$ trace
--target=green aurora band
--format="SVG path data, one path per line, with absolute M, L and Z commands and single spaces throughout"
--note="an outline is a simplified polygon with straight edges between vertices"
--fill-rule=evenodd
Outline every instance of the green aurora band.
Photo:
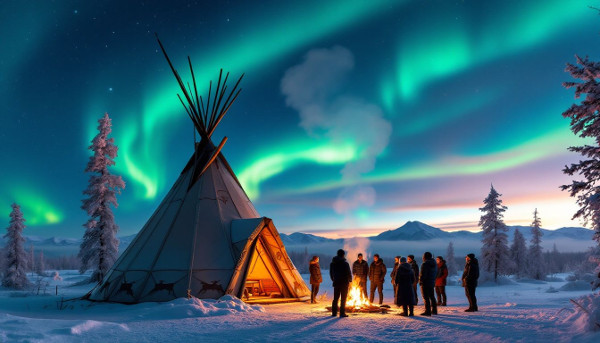
M 40 193 L 40 188 L 33 189 L 25 185 L 5 187 L 10 190 L 11 198 L 13 199 L 0 199 L 0 205 L 2 209 L 0 212 L 3 218 L 8 218 L 11 211 L 10 206 L 13 202 L 19 204 L 26 220 L 26 225 L 47 225 L 60 223 L 64 217 L 62 211 L 56 208 L 49 199 Z
M 224 66 L 234 74 L 238 71 L 249 70 L 260 67 L 281 56 L 320 38 L 354 24 L 361 20 L 365 20 L 385 10 L 387 2 L 383 0 L 371 1 L 355 1 L 336 1 L 321 3 L 319 7 L 302 4 L 293 4 L 294 8 L 288 8 L 283 11 L 272 11 L 270 19 L 261 21 L 260 25 L 249 25 L 256 30 L 247 32 L 242 39 L 219 46 L 216 51 L 206 51 L 199 47 L 198 53 L 193 55 L 202 56 L 201 60 L 193 61 L 194 65 L 203 67 L 194 71 L 200 88 L 214 78 L 217 71 Z M 164 137 L 157 138 L 157 131 L 165 131 L 163 127 L 171 122 L 188 119 L 175 96 L 179 91 L 174 80 L 170 78 L 157 83 L 165 86 L 157 90 L 147 90 L 148 97 L 143 110 L 143 118 L 141 125 L 133 120 L 121 129 L 117 128 L 113 131 L 116 143 L 119 147 L 119 161 L 116 166 L 117 170 L 124 173 L 138 186 L 142 187 L 143 191 L 135 191 L 143 199 L 154 199 L 165 183 L 166 173 L 156 162 L 156 153 L 164 147 Z M 175 65 L 183 68 L 187 66 L 182 56 L 177 56 L 174 60 Z M 101 112 L 89 111 L 89 120 L 95 123 Z M 315 163 L 324 163 L 321 159 L 314 158 Z M 309 17 L 312 25 L 304 25 Z M 306 159 L 306 156 L 292 158 Z M 313 147 L 316 151 L 323 148 Z M 148 151 L 153 151 L 153 157 Z
M 495 172 L 538 161 L 556 154 L 556 151 L 561 151 L 566 154 L 566 147 L 569 146 L 582 144 L 582 140 L 572 135 L 568 128 L 561 128 L 498 152 L 476 156 L 454 156 L 438 161 L 409 166 L 389 166 L 385 168 L 378 168 L 376 172 L 364 175 L 360 182 L 364 184 L 371 184 L 455 176 L 474 175 Z M 320 192 L 355 185 L 355 181 L 351 182 L 339 179 L 317 183 L 309 184 L 302 187 L 295 185 L 289 188 L 281 189 L 274 195 L 302 194 Z
M 301 142 L 299 141 L 288 143 L 285 150 L 280 148 L 272 152 L 265 152 L 264 157 L 255 160 L 238 174 L 238 178 L 244 189 L 251 199 L 258 199 L 260 195 L 260 184 L 266 180 L 274 176 L 298 165 L 305 163 L 315 163 L 327 165 L 333 165 L 342 164 L 359 159 L 360 157 L 357 147 L 350 144 L 325 144 L 308 148 L 305 146 L 314 145 L 314 141 L 308 140 Z
M 521 52 L 537 44 L 543 43 L 567 28 L 568 23 L 574 19 L 595 14 L 584 6 L 565 6 L 563 1 L 550 1 L 541 7 L 530 4 L 519 13 L 517 18 L 513 15 L 498 16 L 498 18 L 511 18 L 515 21 L 507 24 L 492 16 L 486 19 L 486 27 L 479 37 L 470 37 L 466 26 L 456 21 L 447 20 L 442 24 L 448 29 L 440 35 L 440 31 L 433 32 L 424 22 L 408 35 L 400 35 L 395 79 L 385 75 L 381 85 L 381 104 L 389 110 L 407 105 L 426 85 L 505 56 Z M 200 88 L 215 77 L 215 71 L 224 66 L 235 72 L 257 68 L 313 41 L 382 12 L 385 8 L 385 1 L 370 2 L 356 1 L 344 6 L 334 3 L 323 4 L 327 9 L 301 6 L 283 15 L 272 12 L 269 24 L 251 25 L 256 29 L 246 32 L 243 39 L 220 46 L 214 51 L 200 51 L 196 54 L 203 57 L 193 64 L 203 67 L 195 72 Z M 140 199 L 154 199 L 164 188 L 166 172 L 156 161 L 156 152 L 164 149 L 166 137 L 155 135 L 160 128 L 170 123 L 187 119 L 174 95 L 179 91 L 171 78 L 158 82 L 162 87 L 158 89 L 147 89 L 141 117 L 130 111 L 133 119 L 114 131 L 115 141 L 120 146 L 117 170 L 127 175 L 136 186 L 135 192 Z M 263 152 L 259 157 L 241 169 L 238 176 L 250 197 L 256 200 L 260 195 L 260 186 L 262 182 L 301 164 L 341 165 L 360 159 L 359 149 L 351 144 L 343 146 L 306 139 L 301 145 L 295 141 L 279 142 Z M 441 168 L 437 165 L 403 166 L 392 172 L 383 170 L 366 176 L 363 182 L 372 183 L 454 175 L 467 175 L 501 170 L 547 157 L 548 153 L 519 152 L 519 147 L 528 146 L 537 141 L 549 142 L 549 137 L 559 131 L 558 142 L 569 140 L 562 130 L 548 128 L 543 135 L 525 143 L 521 142 L 499 151 L 480 152 L 468 155 L 485 163 L 464 163 L 441 162 L 448 168 Z M 466 101 L 450 104 L 427 119 L 419 117 L 394 131 L 394 135 L 401 136 L 423 133 L 484 106 L 498 97 L 501 92 L 497 90 Z M 282 193 L 314 192 L 346 186 L 342 180 L 335 180 L 283 190 Z M 90 110 L 94 131 L 100 112 Z M 187 65 L 182 56 L 176 56 L 175 65 L 183 68 Z M 313 25 L 301 25 L 309 16 Z M 503 41 L 494 41 L 490 37 L 504 37 Z M 497 157 L 508 155 L 509 159 L 501 160 Z M 509 32 L 498 35 L 501 29 Z M 508 8 L 497 9 L 509 12 Z
M 426 85 L 498 58 L 519 53 L 538 44 L 546 42 L 570 30 L 581 30 L 581 26 L 573 25 L 573 21 L 585 25 L 594 25 L 597 14 L 586 6 L 565 6 L 565 2 L 561 0 L 545 1 L 543 7 L 534 2 L 524 2 L 518 11 L 513 8 L 496 8 L 477 19 L 485 24 L 480 34 L 471 37 L 466 23 L 438 12 L 439 17 L 433 17 L 407 32 L 399 43 L 396 71 L 396 83 L 385 78 L 381 83 L 381 100 L 388 110 L 392 109 L 396 101 L 412 100 Z M 432 21 L 436 22 L 438 27 L 444 27 L 444 31 L 433 31 L 428 23 Z M 401 100 L 396 100 L 395 95 L 399 95 Z M 504 21 L 510 18 L 510 24 Z M 435 12 L 427 14 L 433 16 Z

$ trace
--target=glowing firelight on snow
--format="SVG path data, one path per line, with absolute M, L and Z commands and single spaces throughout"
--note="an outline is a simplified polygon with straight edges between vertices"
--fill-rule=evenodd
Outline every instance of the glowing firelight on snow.
M 351 284 L 349 290 L 346 302 L 346 308 L 351 308 L 357 310 L 363 308 L 369 308 L 372 306 L 370 302 L 364 294 L 359 286 L 359 282 L 356 278 Z

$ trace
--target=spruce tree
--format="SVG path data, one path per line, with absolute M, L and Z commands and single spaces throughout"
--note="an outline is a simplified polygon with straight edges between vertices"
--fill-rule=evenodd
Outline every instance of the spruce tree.
M 576 135 L 583 138 L 590 138 L 594 142 L 586 145 L 569 147 L 569 150 L 582 155 L 585 159 L 564 168 L 562 172 L 571 176 L 576 175 L 582 176 L 584 180 L 573 180 L 571 184 L 561 186 L 561 190 L 568 190 L 572 197 L 576 197 L 579 210 L 573 215 L 573 219 L 578 218 L 583 221 L 584 225 L 590 225 L 594 232 L 593 240 L 597 242 L 590 260 L 597 264 L 596 272 L 600 272 L 600 114 L 599 110 L 600 98 L 600 87 L 598 87 L 598 79 L 600 79 L 600 63 L 591 61 L 587 57 L 583 59 L 576 55 L 577 64 L 567 63 L 566 71 L 574 78 L 583 82 L 564 82 L 563 87 L 568 88 L 575 87 L 575 99 L 585 95 L 585 99 L 579 104 L 574 104 L 561 115 L 566 118 L 570 118 L 571 131 Z M 595 282 L 600 282 L 600 273 L 598 278 Z
M 528 264 L 527 257 L 527 248 L 525 239 L 522 233 L 517 228 L 514 232 L 513 242 L 510 249 L 510 254 L 512 262 L 513 269 L 513 273 L 518 277 L 525 275 L 527 271 L 526 269 Z
M 534 219 L 531 225 L 531 231 L 532 235 L 531 244 L 529 248 L 529 254 L 528 275 L 533 278 L 537 280 L 541 280 L 545 278 L 547 270 L 543 255 L 543 251 L 541 245 L 541 238 L 543 234 L 541 230 L 541 219 L 539 218 L 537 208 L 534 211 Z
M 118 148 L 114 143 L 114 138 L 107 138 L 111 132 L 111 120 L 107 113 L 98 121 L 98 133 L 94 138 L 89 148 L 93 153 L 84 172 L 94 173 L 90 176 L 88 188 L 82 193 L 90 197 L 83 200 L 82 207 L 90 217 L 84 225 L 85 231 L 78 256 L 81 260 L 80 272 L 82 273 L 89 269 L 93 269 L 90 281 L 99 283 L 117 259 L 119 240 L 115 237 L 119 227 L 115 223 L 111 205 L 117 208 L 116 194 L 120 194 L 120 190 L 126 185 L 120 176 L 111 175 L 109 167 L 115 164 L 114 159 L 117 155 Z
M 4 236 L 7 240 L 5 251 L 5 259 L 6 267 L 5 274 L 2 281 L 2 286 L 15 289 L 23 289 L 30 285 L 26 275 L 28 260 L 28 255 L 24 248 L 24 239 L 22 235 L 25 220 L 19 206 L 13 202 L 10 217 L 10 223 L 7 232 Z
M 507 207 L 502 204 L 501 195 L 496 191 L 492 184 L 489 195 L 484 200 L 484 207 L 478 209 L 485 213 L 480 217 L 479 225 L 483 231 L 481 255 L 483 260 L 483 269 L 489 272 L 493 272 L 494 276 L 494 281 L 497 281 L 498 275 L 505 273 L 510 265 L 508 244 L 507 243 L 508 239 L 506 233 L 508 230 L 502 219 Z
M 458 269 L 456 264 L 454 248 L 453 243 L 454 242 L 450 241 L 447 248 L 446 255 L 446 267 L 447 265 L 449 275 L 454 275 L 457 273 Z

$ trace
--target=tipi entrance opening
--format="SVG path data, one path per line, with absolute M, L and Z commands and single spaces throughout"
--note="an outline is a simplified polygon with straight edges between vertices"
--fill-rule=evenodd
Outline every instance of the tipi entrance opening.
M 247 272 L 244 291 L 242 299 L 248 303 L 276 303 L 293 301 L 297 301 L 297 298 L 292 298 L 292 294 L 280 269 L 277 262 L 282 263 L 282 258 L 281 249 L 274 238 L 268 230 L 262 230 L 253 245 L 252 251 L 248 263 Z
M 271 257 L 264 246 L 263 239 L 259 238 L 256 243 L 256 245 L 251 257 L 250 263 L 248 267 L 248 274 L 246 280 L 246 288 L 248 292 L 248 298 L 255 298 L 258 296 L 275 298 L 282 297 L 281 285 L 283 284 L 282 279 L 274 265 Z

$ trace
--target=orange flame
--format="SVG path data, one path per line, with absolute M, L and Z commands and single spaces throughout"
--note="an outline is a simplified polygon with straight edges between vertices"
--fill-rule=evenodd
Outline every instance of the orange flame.
M 364 308 L 371 307 L 371 303 L 364 294 L 360 286 L 359 280 L 355 279 L 351 284 L 349 289 L 347 298 L 346 303 L 346 308 L 350 308 L 359 309 Z

